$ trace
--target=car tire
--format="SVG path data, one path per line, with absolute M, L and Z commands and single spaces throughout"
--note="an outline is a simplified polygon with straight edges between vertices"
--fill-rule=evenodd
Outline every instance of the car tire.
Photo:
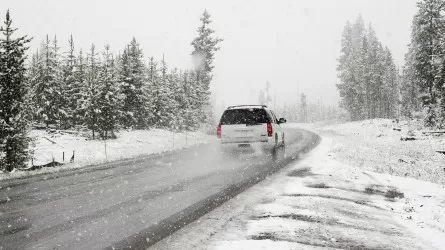
M 273 161 L 276 161 L 277 160 L 278 152 L 278 146 L 279 148 L 278 140 L 278 136 L 279 135 L 275 134 L 275 143 L 273 147 L 272 148 L 270 153 Z
M 275 144 L 273 148 L 271 153 L 273 161 L 278 162 L 280 162 L 284 160 L 285 158 L 285 143 L 284 138 L 283 136 L 281 143 L 278 142 L 278 137 Z

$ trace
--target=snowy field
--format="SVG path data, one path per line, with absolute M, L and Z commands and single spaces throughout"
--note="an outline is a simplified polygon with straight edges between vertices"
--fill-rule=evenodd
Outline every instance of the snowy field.
M 102 140 L 90 140 L 86 137 L 70 133 L 57 132 L 53 133 L 49 133 L 43 130 L 35 130 L 31 131 L 30 135 L 34 140 L 32 147 L 34 151 L 33 165 L 40 165 L 46 164 L 54 160 L 58 162 L 67 164 L 59 167 L 49 168 L 33 171 L 24 171 L 16 170 L 8 174 L 0 172 L 0 179 L 16 178 L 31 175 L 59 171 L 65 169 L 79 168 L 84 166 L 135 157 L 150 154 L 174 150 L 198 144 L 207 143 L 215 140 L 215 136 L 210 136 L 200 132 L 176 133 L 169 131 L 158 129 L 146 130 L 124 131 L 119 133 L 117 139 L 104 141 Z M 69 162 L 74 152 L 74 163 Z M 65 158 L 63 161 L 63 153 L 65 153 Z M 32 165 L 31 160 L 28 165 Z
M 445 155 L 435 152 L 439 150 L 445 150 L 445 134 L 438 136 L 422 133 L 423 132 L 429 132 L 421 127 L 421 122 L 411 121 L 412 122 L 403 121 L 398 124 L 388 119 L 376 119 L 363 121 L 329 126 L 318 129 L 318 132 L 324 135 L 335 137 L 333 148 L 331 153 L 333 157 L 343 162 L 359 167 L 360 169 L 400 176 L 405 177 L 411 177 L 440 184 L 445 185 Z M 415 140 L 402 141 L 401 138 L 411 138 Z
M 322 143 L 305 158 L 246 191 L 193 223 L 155 245 L 153 249 L 323 249 L 327 248 L 360 249 L 442 249 L 445 244 L 445 188 L 441 185 L 412 178 L 373 172 L 372 168 L 359 164 L 363 159 L 354 152 L 362 147 L 357 140 L 355 147 L 346 148 L 343 143 L 356 140 L 357 133 L 368 131 L 369 137 L 362 134 L 362 138 L 372 141 L 374 133 L 382 133 L 380 144 L 396 147 L 400 144 L 400 134 L 391 132 L 392 126 L 390 121 L 383 120 L 332 126 L 328 128 L 311 128 L 325 131 Z M 380 162 L 387 160 L 385 155 L 373 150 L 373 157 Z M 419 144 L 424 140 L 418 140 L 409 148 L 413 150 L 424 151 Z M 407 154 L 397 155 L 395 150 L 390 156 L 396 159 Z M 433 161 L 430 159 L 415 158 L 416 162 Z M 375 144 L 365 140 L 365 145 L 372 148 Z M 392 168 L 398 167 L 397 159 Z M 434 140 L 442 140 L 439 138 L 430 138 Z M 346 158 L 342 154 L 351 156 Z M 339 151 L 340 146 L 344 147 Z

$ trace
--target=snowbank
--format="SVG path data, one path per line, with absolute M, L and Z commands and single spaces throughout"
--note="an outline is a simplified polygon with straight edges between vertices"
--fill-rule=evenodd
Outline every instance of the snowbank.
M 437 136 L 423 133 L 422 127 L 420 121 L 405 121 L 397 123 L 387 119 L 376 119 L 329 126 L 319 129 L 320 134 L 334 137 L 335 139 L 331 154 L 339 160 L 366 170 L 405 177 L 411 177 L 440 184 L 445 185 L 445 167 L 444 169 L 445 155 L 435 152 L 439 150 L 445 150 L 445 134 L 441 136 Z M 401 138 L 411 138 L 412 140 L 402 142 Z
M 122 159 L 131 158 L 144 155 L 163 152 L 209 142 L 215 140 L 215 136 L 210 136 L 200 132 L 176 133 L 169 131 L 157 129 L 145 130 L 125 131 L 118 133 L 118 138 L 113 140 L 93 140 L 71 133 L 55 132 L 57 133 L 49 133 L 43 130 L 35 130 L 31 131 L 30 136 L 34 139 L 33 146 L 34 154 L 33 165 L 41 165 L 53 161 L 68 163 L 60 167 L 52 168 L 46 168 L 35 171 L 14 171 L 8 174 L 4 173 L 0 173 L 0 180 L 5 179 L 21 177 L 36 174 L 58 171 L 65 169 L 79 168 L 84 166 Z M 74 163 L 69 162 L 74 152 Z M 63 160 L 63 153 L 65 153 L 65 157 Z M 31 166 L 31 160 L 28 165 Z

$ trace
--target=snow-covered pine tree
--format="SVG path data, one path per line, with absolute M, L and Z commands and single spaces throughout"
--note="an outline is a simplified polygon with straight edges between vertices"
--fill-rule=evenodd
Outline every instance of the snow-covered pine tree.
M 338 60 L 338 64 L 337 68 L 338 76 L 341 82 L 336 85 L 339 92 L 341 98 L 340 105 L 352 114 L 353 108 L 355 104 L 355 91 L 353 87 L 355 82 L 354 77 L 352 66 L 353 56 L 354 51 L 353 47 L 352 32 L 352 24 L 348 21 L 345 26 L 342 35 L 340 56 Z
M 367 109 L 369 109 L 366 102 L 366 90 L 367 82 L 366 78 L 369 71 L 369 66 L 366 61 L 367 54 L 369 49 L 369 44 L 365 27 L 364 20 L 360 14 L 352 27 L 352 45 L 353 49 L 351 66 L 352 68 L 353 79 L 353 84 L 351 88 L 353 92 L 353 99 L 351 116 L 352 120 L 359 120 L 367 118 Z
M 168 76 L 168 83 L 171 95 L 170 102 L 170 108 L 169 113 L 171 113 L 172 119 L 170 123 L 169 128 L 174 131 L 178 131 L 181 130 L 183 123 L 183 117 L 182 108 L 179 104 L 182 98 L 183 98 L 181 90 L 180 75 L 177 68 L 173 68 L 175 69 L 171 70 Z
M 363 38 L 366 37 L 366 33 L 365 24 L 364 20 L 361 14 L 359 14 L 356 20 L 352 25 L 351 30 L 352 47 L 353 51 L 358 51 L 362 45 L 363 41 Z
M 393 60 L 390 50 L 386 47 L 384 51 L 384 55 L 383 70 L 384 70 L 382 79 L 383 83 L 382 94 L 382 106 L 383 108 L 381 117 L 388 118 L 394 118 L 398 117 L 399 113 L 398 114 L 399 95 L 398 76 L 398 72 Z
M 75 113 L 77 109 L 77 100 L 80 96 L 80 89 L 77 84 L 75 73 L 77 60 L 76 58 L 75 51 L 73 36 L 71 34 L 68 41 L 69 47 L 68 51 L 64 55 L 62 66 L 62 82 L 63 82 L 61 90 L 62 102 L 62 108 L 65 113 L 62 122 L 62 127 L 65 128 L 73 127 L 77 123 L 76 120 Z
M 415 76 L 414 57 L 414 48 L 412 43 L 408 47 L 408 51 L 405 57 L 405 63 L 402 70 L 401 83 L 400 89 L 401 99 L 401 115 L 408 118 L 413 118 L 413 114 L 420 111 L 422 107 L 421 99 L 419 99 L 420 93 L 419 85 L 417 82 L 417 77 Z
M 363 35 L 361 44 L 355 52 L 354 50 L 352 64 L 353 70 L 354 80 L 352 88 L 354 92 L 354 99 L 353 103 L 352 112 L 354 120 L 359 120 L 366 119 L 370 109 L 371 103 L 367 99 L 369 96 L 368 92 L 370 84 L 370 79 L 369 75 L 370 69 L 370 65 L 367 64 L 367 58 L 369 51 L 369 44 L 368 39 L 365 35 L 365 31 L 363 31 L 364 37 Z
M 55 62 L 54 69 L 54 78 L 55 82 L 54 93 L 53 97 L 54 99 L 56 122 L 58 128 L 67 128 L 68 124 L 68 117 L 67 108 L 68 100 L 67 102 L 68 97 L 66 91 L 66 86 L 64 81 L 63 68 L 59 52 L 60 48 L 58 45 L 58 41 L 55 35 L 52 45 L 52 49 L 54 64 Z
M 175 113 L 175 102 L 172 89 L 171 88 L 173 84 L 170 82 L 170 78 L 168 72 L 168 68 L 167 64 L 163 58 L 161 62 L 160 69 L 159 85 L 158 105 L 157 109 L 160 114 L 159 120 L 158 127 L 170 128 L 174 125 Z
M 364 78 L 365 86 L 364 92 L 366 103 L 365 105 L 366 109 L 365 108 L 366 115 L 362 118 L 366 119 L 370 119 L 380 117 L 380 102 L 382 90 L 382 71 L 381 64 L 382 66 L 381 57 L 381 45 L 377 38 L 374 30 L 371 25 L 369 25 L 367 35 L 367 49 L 364 55 L 364 68 L 366 68 L 365 79 Z
M 200 116 L 205 123 L 210 123 L 213 118 L 212 110 L 210 100 L 210 83 L 213 77 L 212 73 L 213 67 L 214 53 L 221 48 L 217 45 L 224 40 L 213 35 L 214 31 L 209 26 L 212 21 L 209 13 L 205 10 L 201 18 L 201 26 L 197 28 L 198 36 L 190 43 L 193 47 L 192 57 L 194 65 L 196 80 L 202 92 L 199 94 L 200 100 L 200 106 L 201 114 Z
M 27 126 L 25 100 L 27 92 L 25 81 L 25 65 L 26 55 L 25 53 L 27 49 L 26 44 L 30 42 L 27 36 L 13 38 L 16 29 L 12 27 L 12 20 L 8 9 L 6 16 L 4 27 L 0 27 L 0 32 L 4 35 L 0 37 L 0 169 L 4 169 L 9 172 L 16 168 L 25 166 L 25 163 L 28 158 L 28 146 L 29 140 L 27 136 Z
M 423 106 L 426 110 L 426 116 L 424 122 L 426 126 L 431 127 L 435 126 L 438 120 L 436 108 L 437 108 L 438 96 L 437 88 L 443 80 L 440 73 L 440 69 L 443 59 L 443 54 L 440 42 L 445 27 L 443 13 L 445 5 L 443 0 L 424 0 L 417 3 L 418 11 L 413 19 L 411 41 L 413 55 L 413 67 L 415 71 L 414 80 L 418 85 L 421 92 L 421 98 Z
M 185 130 L 185 117 L 186 107 L 187 105 L 185 99 L 186 99 L 183 86 L 183 74 L 184 74 L 182 70 L 177 70 L 175 67 L 175 69 L 171 71 L 171 78 L 172 90 L 176 107 L 174 112 L 175 116 L 175 123 L 174 128 L 176 131 Z
M 36 115 L 37 113 L 38 108 L 35 102 L 33 102 L 35 93 L 34 88 L 36 86 L 36 82 L 38 78 L 38 72 L 39 72 L 38 68 L 38 64 L 40 60 L 40 54 L 38 50 L 32 55 L 27 71 L 26 72 L 27 90 L 28 88 L 27 95 L 27 103 L 29 120 L 32 121 L 36 121 L 38 120 Z
M 388 57 L 389 50 L 385 51 L 382 45 L 378 39 L 371 25 L 365 31 L 363 20 L 360 15 L 353 26 L 349 21 L 345 27 L 342 35 L 341 48 L 341 52 L 337 69 L 340 82 L 337 86 L 341 99 L 341 105 L 349 114 L 351 120 L 355 120 L 368 119 L 380 117 L 391 117 L 395 115 L 393 111 L 397 105 L 397 100 L 394 93 L 398 93 L 397 82 L 397 74 L 392 57 Z
M 198 111 L 198 106 L 199 98 L 196 91 L 195 86 L 196 82 L 194 81 L 195 77 L 193 75 L 193 71 L 184 71 L 181 81 L 182 89 L 183 94 L 184 92 L 184 108 L 183 106 L 184 111 L 183 116 L 185 129 L 189 131 L 197 129 L 199 126 L 200 121 L 197 113 Z
M 441 15 L 440 23 L 439 27 L 443 28 L 439 31 L 441 35 L 439 39 L 439 50 L 442 52 L 439 57 L 440 59 L 440 66 L 439 70 L 440 76 L 435 86 L 439 100 L 438 102 L 439 110 L 438 110 L 440 118 L 438 120 L 439 124 L 437 125 L 441 128 L 445 128 L 445 54 L 443 53 L 445 50 L 445 35 L 443 31 L 444 26 L 445 28 L 445 17 Z M 441 5 L 445 5 L 445 1 L 441 1 L 444 3 Z M 441 6 L 442 11 L 444 6 Z
M 59 99 L 58 92 L 60 83 L 58 77 L 58 64 L 54 50 L 48 35 L 42 45 L 40 60 L 37 67 L 38 69 L 34 88 L 34 102 L 38 108 L 36 116 L 40 122 L 44 122 L 48 126 L 51 124 L 56 125 L 59 116 L 58 103 Z
M 97 114 L 97 128 L 101 138 L 107 140 L 105 139 L 115 138 L 115 132 L 117 132 L 120 115 L 122 97 L 120 94 L 117 77 L 115 70 L 113 55 L 110 52 L 110 46 L 106 44 L 103 54 L 103 61 L 100 66 L 98 78 L 98 84 L 97 107 L 99 111 Z
M 347 22 L 343 31 L 341 43 L 341 53 L 337 70 L 339 74 L 340 82 L 337 86 L 341 99 L 341 106 L 345 108 L 349 113 L 351 120 L 359 120 L 365 118 L 367 105 L 365 91 L 367 84 L 365 79 L 367 67 L 365 59 L 368 48 L 368 44 L 365 32 L 364 22 L 360 14 L 354 24 Z
M 87 91 L 87 87 L 88 87 L 86 79 L 87 67 L 86 63 L 87 63 L 86 59 L 84 58 L 82 50 L 80 50 L 75 62 L 74 75 L 74 81 L 72 86 L 69 91 L 70 96 L 69 97 L 69 109 L 72 116 L 71 122 L 73 126 L 80 125 L 84 124 L 85 110 L 83 109 L 84 101 L 86 97 Z
M 100 64 L 94 44 L 92 44 L 87 59 L 87 64 L 85 78 L 85 92 L 83 93 L 82 104 L 82 112 L 84 115 L 83 120 L 84 124 L 91 130 L 93 139 L 97 138 L 96 137 L 96 133 L 98 130 L 98 114 L 100 111 L 98 103 L 99 91 L 98 89 L 99 73 Z
M 202 119 L 202 100 L 201 96 L 202 92 L 202 88 L 198 79 L 196 70 L 191 70 L 188 75 L 188 78 L 185 84 L 186 90 L 187 101 L 189 106 L 189 119 L 187 119 L 187 126 L 190 130 L 194 130 L 198 129 L 203 120 Z
M 124 96 L 123 105 L 122 123 L 124 127 L 140 129 L 147 128 L 150 118 L 149 101 L 147 89 L 146 69 L 143 60 L 143 54 L 135 38 L 133 38 L 129 45 L 125 48 L 120 60 L 119 71 L 119 79 L 121 88 L 121 92 Z
M 175 77 L 172 76 L 173 72 L 169 74 L 168 71 L 168 67 L 164 59 L 160 62 L 160 66 L 158 70 L 157 64 L 152 57 L 150 60 L 147 72 L 149 81 L 148 92 L 151 99 L 150 103 L 151 115 L 151 124 L 156 127 L 161 128 L 172 128 L 176 126 L 178 122 L 174 120 L 181 114 L 177 114 L 177 106 L 178 106 L 173 88 L 176 88 Z
M 160 98 L 159 75 L 159 71 L 157 67 L 157 63 L 152 56 L 149 61 L 147 71 L 148 85 L 147 90 L 147 94 L 150 98 L 148 103 L 148 107 L 150 111 L 150 115 L 148 121 L 148 127 L 156 127 L 158 124 L 160 119 L 162 119 L 161 114 L 159 108 L 161 105 Z

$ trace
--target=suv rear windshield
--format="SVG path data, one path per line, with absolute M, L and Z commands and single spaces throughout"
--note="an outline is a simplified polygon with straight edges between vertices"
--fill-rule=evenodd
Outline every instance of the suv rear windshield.
M 249 125 L 250 124 L 256 124 L 267 123 L 269 122 L 269 118 L 266 111 L 263 109 L 252 108 L 250 109 L 230 109 L 225 111 L 222 116 L 220 123 L 222 125 L 245 124 Z

